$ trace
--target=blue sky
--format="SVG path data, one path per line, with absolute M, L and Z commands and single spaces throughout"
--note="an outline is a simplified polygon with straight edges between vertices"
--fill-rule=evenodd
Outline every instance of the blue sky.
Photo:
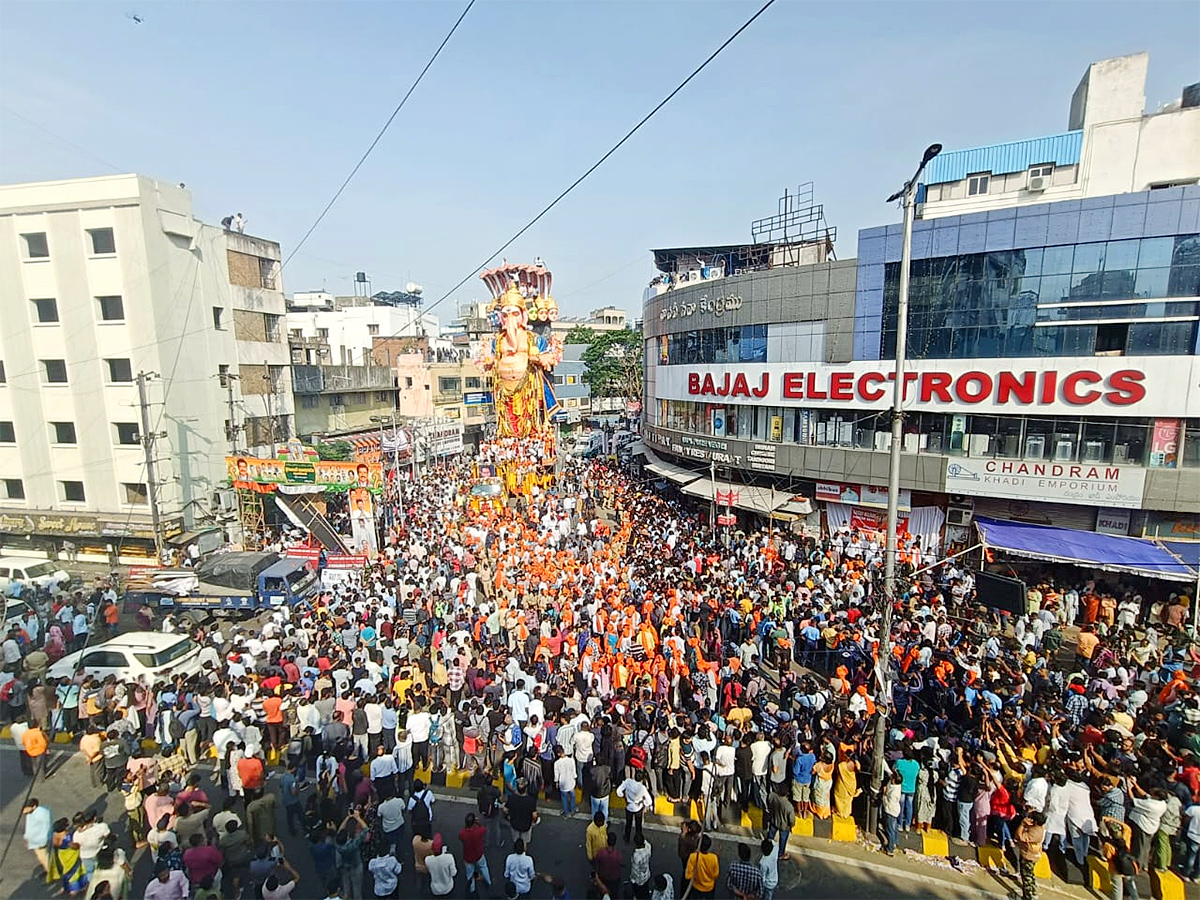
M 658 116 L 505 255 L 513 262 L 543 256 L 556 274 L 556 294 L 566 315 L 611 303 L 639 316 L 642 287 L 654 273 L 649 248 L 749 240 L 750 220 L 772 214 L 783 189 L 811 179 L 830 223 L 839 227 L 838 256 L 854 256 L 857 229 L 896 220 L 900 213 L 883 201 L 911 172 L 925 145 L 937 140 L 952 149 L 1065 131 L 1070 96 L 1089 61 L 1144 50 L 1151 52 L 1147 107 L 1177 98 L 1183 85 L 1196 80 L 1200 6 L 1192 3 L 778 2 Z M 352 167 L 466 2 L 28 3 L 8 1 L 0 15 L 0 181 L 35 181 L 133 171 L 190 186 L 199 217 L 214 222 L 235 210 L 246 213 L 250 232 L 279 240 L 288 254 Z M 287 291 L 322 288 L 348 294 L 353 271 L 367 270 L 376 289 L 397 290 L 411 278 L 436 300 L 584 170 L 755 10 L 759 2 L 519 2 L 480 0 L 354 181 L 283 275 Z M 447 322 L 457 301 L 487 295 L 474 279 L 435 311 Z

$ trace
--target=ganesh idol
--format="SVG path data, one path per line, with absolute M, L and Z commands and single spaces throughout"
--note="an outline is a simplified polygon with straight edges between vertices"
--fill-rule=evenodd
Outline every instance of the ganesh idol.
M 558 312 L 549 295 L 540 293 L 538 274 L 550 275 L 540 266 L 505 266 L 484 273 L 484 279 L 493 290 L 494 300 L 490 310 L 500 330 L 484 342 L 480 355 L 475 360 L 478 367 L 493 376 L 493 398 L 497 420 L 497 437 L 528 437 L 544 433 L 558 405 L 552 389 L 550 372 L 562 359 L 563 352 L 561 340 L 551 334 L 538 334 L 531 327 L 531 319 L 549 332 L 550 310 Z M 504 277 L 502 293 L 493 282 L 491 275 Z

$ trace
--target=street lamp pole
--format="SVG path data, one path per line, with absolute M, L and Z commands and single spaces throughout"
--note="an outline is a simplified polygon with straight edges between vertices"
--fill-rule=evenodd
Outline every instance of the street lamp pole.
M 886 713 L 890 689 L 888 674 L 890 669 L 892 616 L 897 594 L 896 586 L 901 453 L 903 438 L 903 407 L 905 388 L 904 370 L 906 361 L 909 287 L 913 232 L 918 181 L 924 168 L 942 149 L 941 144 L 932 144 L 927 148 L 915 173 L 902 189 L 888 198 L 888 203 L 901 199 L 904 212 L 897 312 L 895 375 L 892 410 L 892 434 L 889 457 L 888 495 L 884 580 L 884 603 L 876 663 L 876 677 L 879 693 L 879 699 L 874 738 L 871 779 L 871 811 L 876 812 L 876 799 L 882 786 L 885 744 L 887 727 Z

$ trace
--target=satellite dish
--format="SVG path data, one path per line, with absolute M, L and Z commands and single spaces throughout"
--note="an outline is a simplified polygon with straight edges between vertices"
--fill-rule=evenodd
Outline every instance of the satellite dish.
M 423 287 L 413 282 L 408 282 L 405 286 L 405 291 L 410 294 L 420 295 L 423 291 Z

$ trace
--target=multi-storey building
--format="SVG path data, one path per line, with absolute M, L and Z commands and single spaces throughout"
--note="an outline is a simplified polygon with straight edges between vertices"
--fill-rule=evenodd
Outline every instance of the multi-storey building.
M 398 409 L 397 378 L 390 367 L 376 365 L 369 355 L 365 365 L 332 365 L 325 362 L 331 356 L 329 346 L 318 339 L 303 338 L 292 335 L 289 340 L 292 356 L 292 381 L 295 397 L 296 433 L 302 440 L 309 441 L 318 438 L 331 439 L 340 434 L 374 427 L 379 417 L 392 415 Z
M 1200 521 L 1200 374 L 1197 327 L 1200 314 L 1200 117 L 1195 87 L 1163 111 L 1144 113 L 1144 55 L 1092 64 L 1072 99 L 1068 133 L 941 154 L 929 166 L 914 232 L 900 503 L 908 530 L 937 542 L 963 540 L 975 514 L 1123 534 L 1194 535 Z M 656 252 L 660 275 L 645 297 L 647 436 L 651 467 L 699 498 L 713 497 L 711 478 L 747 485 L 742 506 L 752 512 L 787 508 L 794 493 L 821 500 L 829 523 L 880 527 L 886 495 L 901 234 L 900 223 L 860 231 L 857 260 L 828 261 L 816 240 L 795 253 L 764 243 Z
M 189 191 L 135 174 L 0 187 L 0 467 L 0 542 L 49 551 L 68 538 L 87 552 L 137 554 L 152 551 L 151 500 L 156 498 L 165 536 L 175 535 L 214 514 L 215 493 L 225 480 L 224 454 L 232 449 L 264 454 L 293 433 L 289 357 L 283 333 L 284 298 L 279 283 L 279 246 L 273 242 L 204 224 L 193 216 Z M 153 485 L 147 471 L 143 442 L 152 441 Z

